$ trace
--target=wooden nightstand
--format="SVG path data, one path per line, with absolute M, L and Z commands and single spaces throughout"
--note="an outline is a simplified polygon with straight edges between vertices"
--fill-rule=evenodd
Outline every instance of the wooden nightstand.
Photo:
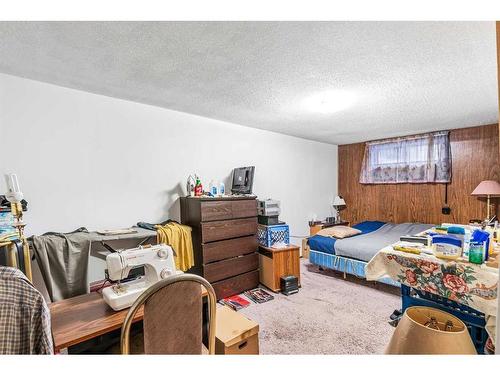
M 325 222 L 315 222 L 314 225 L 310 225 L 310 236 L 314 235 L 322 229 L 330 227 L 343 225 L 344 226 L 349 226 L 351 222 L 346 221 L 342 221 L 340 222 L 333 223 Z
M 300 287 L 300 247 L 293 245 L 289 245 L 284 248 L 279 248 L 259 247 L 260 278 L 260 282 L 274 292 L 279 292 L 281 287 L 280 284 L 280 278 L 283 276 L 297 276 Z

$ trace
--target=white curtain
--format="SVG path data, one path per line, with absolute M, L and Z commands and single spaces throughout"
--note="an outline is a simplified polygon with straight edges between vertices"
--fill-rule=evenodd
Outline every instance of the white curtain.
M 367 184 L 421 183 L 447 183 L 451 181 L 451 153 L 449 139 L 449 132 L 444 131 L 407 137 L 403 137 L 366 143 L 363 163 L 360 178 L 360 183 Z

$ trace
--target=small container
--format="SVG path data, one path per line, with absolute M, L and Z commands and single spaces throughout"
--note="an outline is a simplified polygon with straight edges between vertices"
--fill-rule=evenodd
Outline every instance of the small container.
M 465 234 L 466 236 L 465 229 L 462 227 L 454 226 L 450 226 L 449 228 L 448 226 L 447 233 L 448 235 L 453 236 L 459 239 L 464 243 L 465 239 Z
M 462 254 L 462 240 L 458 239 L 453 236 L 445 235 L 437 235 L 432 238 L 432 244 L 434 255 L 438 258 L 452 260 L 459 258 Z
M 220 182 L 219 187 L 219 194 L 220 196 L 224 196 L 225 194 L 225 184 L 222 182 Z
M 218 195 L 218 188 L 216 182 L 215 184 L 213 180 L 210 183 L 210 190 L 209 190 L 212 196 L 215 197 Z
M 468 259 L 469 255 L 469 248 L 471 240 L 471 232 L 467 230 L 464 237 L 463 250 L 462 254 L 463 258 Z
M 490 236 L 491 236 L 489 232 L 483 230 L 477 229 L 472 233 L 471 242 L 483 243 L 485 248 L 484 261 L 487 261 L 489 253 L 488 252 L 490 241 Z
M 469 245 L 469 262 L 472 263 L 476 264 L 480 264 L 484 263 L 485 259 L 485 243 L 483 242 L 477 242 L 471 241 Z

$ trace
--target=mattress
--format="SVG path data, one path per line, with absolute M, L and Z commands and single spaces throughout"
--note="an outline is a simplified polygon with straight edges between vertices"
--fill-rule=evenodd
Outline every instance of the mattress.
M 409 223 L 398 224 L 368 221 L 353 226 L 362 231 L 362 233 L 352 237 L 344 239 L 337 239 L 319 236 L 314 236 L 309 239 L 309 245 L 311 250 L 329 254 L 360 260 L 368 263 L 374 255 L 381 249 L 389 245 L 398 241 L 401 236 L 406 235 L 413 235 L 433 227 L 434 226 L 429 224 Z
M 326 254 L 335 255 L 335 245 L 336 241 L 341 241 L 334 238 L 316 235 L 309 238 L 308 242 L 310 249 L 316 251 L 321 252 Z M 365 221 L 360 223 L 353 226 L 353 227 L 363 232 L 359 235 L 370 233 L 380 228 L 387 223 L 378 221 Z

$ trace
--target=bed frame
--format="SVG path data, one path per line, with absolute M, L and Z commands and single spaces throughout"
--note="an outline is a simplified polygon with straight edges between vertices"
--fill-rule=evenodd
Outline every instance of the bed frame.
M 309 248 L 309 260 L 312 264 L 344 273 L 344 279 L 346 274 L 350 274 L 360 278 L 366 279 L 365 268 L 367 262 L 341 256 L 322 253 L 322 252 L 315 251 Z M 398 287 L 402 285 L 389 277 L 378 279 L 379 282 Z

